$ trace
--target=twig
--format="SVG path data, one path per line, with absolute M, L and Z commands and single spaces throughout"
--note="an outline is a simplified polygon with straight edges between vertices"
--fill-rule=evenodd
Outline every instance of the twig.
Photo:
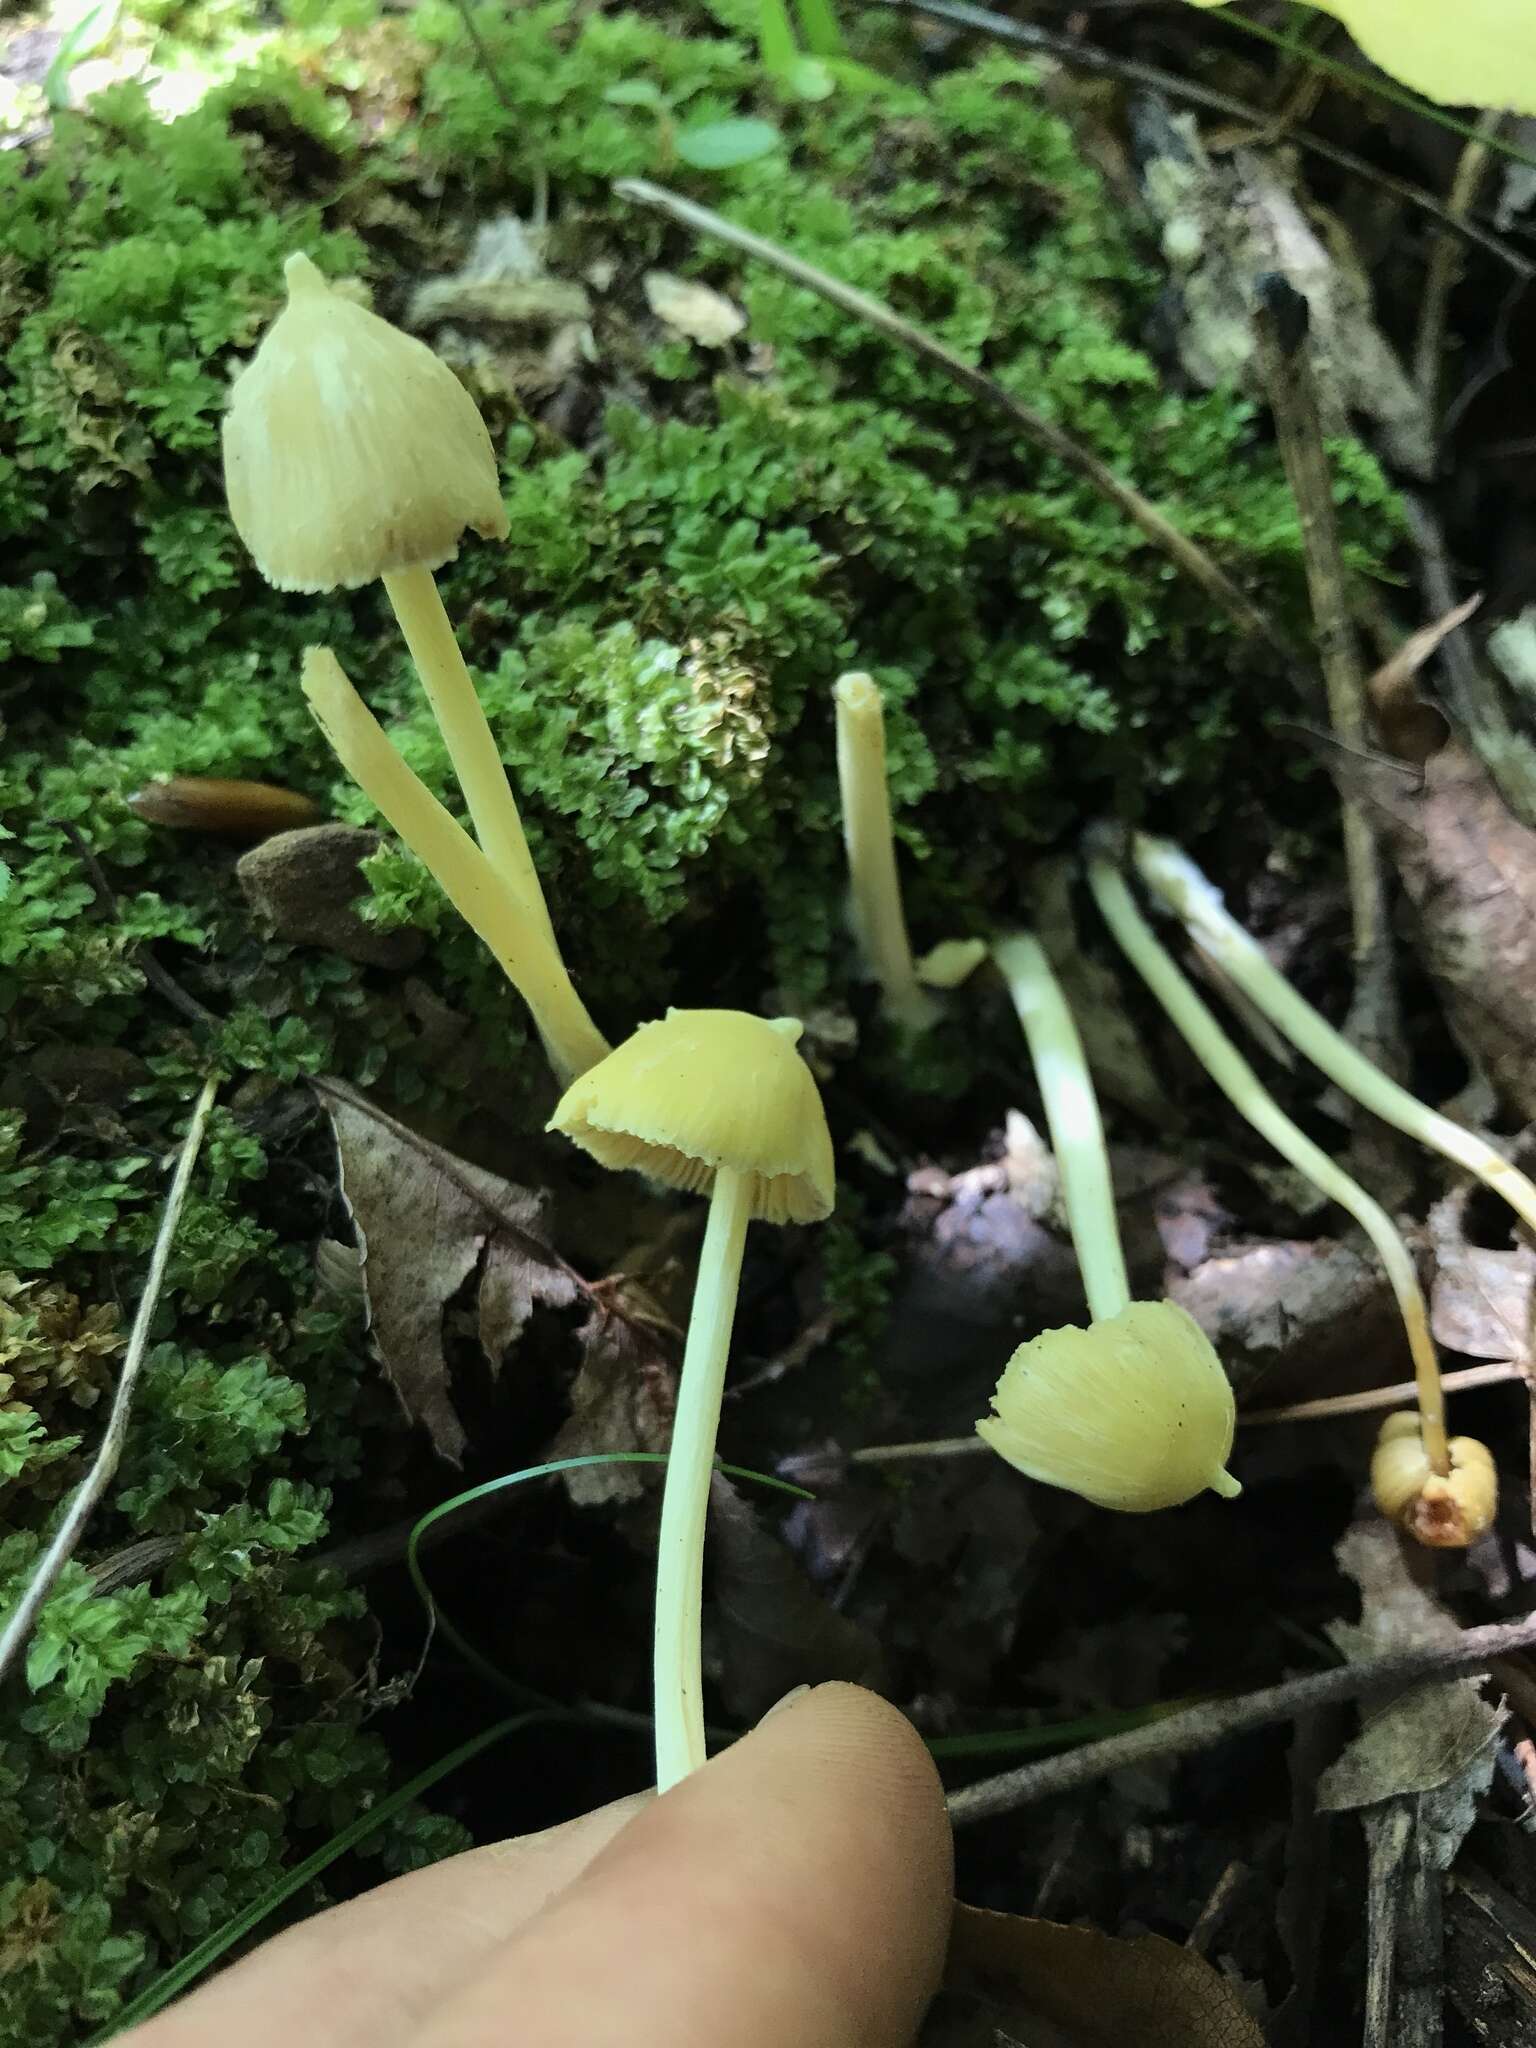
M 176 1171 L 168 1194 L 103 1437 L 92 1464 L 0 1636 L 0 1680 L 5 1677 L 24 1649 L 37 1616 L 81 1539 L 88 1520 L 116 1472 L 126 1434 L 132 1400 L 149 1345 L 151 1329 L 190 1182 L 220 1077 L 210 1072 L 200 1092 L 182 1142 Z
M 1325 1421 L 1343 1415 L 1374 1412 L 1411 1402 L 1416 1394 L 1413 1382 L 1407 1382 L 1350 1394 L 1290 1404 L 1266 1410 L 1254 1410 L 1239 1416 L 1239 1426 L 1263 1426 L 1311 1420 Z M 1447 1393 L 1503 1383 L 1528 1381 L 1529 1375 L 1523 1365 L 1510 1361 L 1484 1364 L 1441 1374 L 1441 1385 Z
M 1236 1735 L 1301 1716 L 1323 1706 L 1371 1695 L 1386 1697 L 1430 1682 L 1483 1671 L 1497 1658 L 1536 1647 L 1536 1617 L 1464 1630 L 1455 1641 L 1363 1660 L 1291 1680 L 1246 1695 L 1205 1702 L 1112 1737 L 980 1781 L 949 1795 L 948 1810 L 955 1825 L 993 1817 L 1099 1780 L 1119 1770 L 1161 1758 L 1184 1757 L 1214 1747 Z
M 961 0 L 880 0 L 900 12 L 921 14 L 1053 57 L 1072 70 L 1119 79 L 1205 109 L 1261 131 L 1271 124 L 1265 110 L 1177 73 L 1088 44 L 1071 35 L 1014 20 Z M 1447 232 L 1482 249 L 1522 278 L 1536 277 L 1536 266 L 1500 237 L 1453 210 L 1430 191 L 1383 170 L 1362 156 L 1304 130 L 1295 130 L 1291 138 L 1299 148 L 1371 182 L 1431 218 Z
M 1289 663 L 1298 655 L 1275 622 L 1231 581 L 1206 551 L 1179 530 L 1152 502 L 1053 422 L 1021 402 L 994 379 L 964 360 L 936 337 L 902 318 L 883 302 L 817 268 L 781 246 L 664 187 L 642 179 L 622 179 L 613 186 L 616 196 L 663 212 L 698 235 L 711 236 L 768 265 L 936 367 L 979 400 L 1008 418 L 1024 438 L 1053 456 L 1120 509 L 1154 546 L 1220 605 L 1244 635 L 1262 641 Z
M 204 1029 L 217 1026 L 220 1020 L 181 987 L 145 944 L 132 948 L 133 958 L 148 984 L 193 1024 Z M 114 917 L 118 915 L 118 901 L 102 864 L 89 844 L 74 824 L 66 820 L 58 820 L 59 825 L 85 867 L 102 906 Z
M 1306 574 L 1334 738 L 1347 749 L 1367 747 L 1371 740 L 1364 672 L 1356 637 L 1334 506 L 1333 481 L 1324 440 L 1312 358 L 1307 300 L 1278 274 L 1260 279 L 1253 316 L 1259 363 L 1274 418 L 1283 463 L 1299 516 Z M 1395 977 L 1388 920 L 1384 865 L 1367 809 L 1342 780 L 1339 784 L 1343 843 L 1351 913 L 1355 981 L 1350 1036 L 1388 1055 L 1381 1063 L 1391 1068 L 1398 1034 Z
M 1414 358 L 1414 380 L 1429 418 L 1434 421 L 1439 409 L 1439 389 L 1448 299 L 1456 274 L 1458 249 L 1455 237 L 1447 231 L 1434 235 L 1426 269 Z M 1490 139 L 1496 136 L 1504 116 L 1497 110 L 1486 110 L 1480 118 L 1477 135 L 1463 146 L 1447 199 L 1448 211 L 1464 220 L 1470 210 L 1490 161 Z
M 1417 1392 L 1412 1381 L 1373 1388 L 1349 1394 L 1238 1413 L 1238 1427 L 1265 1426 L 1297 1422 L 1328 1421 L 1343 1415 L 1376 1412 L 1412 1402 Z M 978 1454 L 990 1448 L 979 1437 L 965 1436 L 866 1446 L 846 1454 L 848 1466 L 875 1466 L 921 1461 L 938 1461 Z M 1446 1393 L 1511 1382 L 1529 1382 L 1530 1376 L 1525 1367 L 1513 1361 L 1493 1362 L 1441 1374 L 1441 1386 Z

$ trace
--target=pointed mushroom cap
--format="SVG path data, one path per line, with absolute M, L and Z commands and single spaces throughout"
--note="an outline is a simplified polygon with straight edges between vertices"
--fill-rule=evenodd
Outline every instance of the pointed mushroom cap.
M 835 1180 L 831 1141 L 818 1091 L 809 1070 L 795 1049 L 802 1027 L 795 1019 L 770 1020 L 731 1010 L 670 1010 L 664 1019 L 648 1023 L 570 1086 L 547 1127 L 564 1133 L 609 1168 L 639 1170 L 668 1185 L 701 1193 L 711 1189 L 717 1169 L 725 1166 L 748 1176 L 752 1215 L 774 1223 L 818 1221 L 832 1212 Z
M 1005 1367 L 993 1399 L 994 1414 L 976 1424 L 978 1434 L 1007 1461 L 1031 1477 L 1077 1493 L 1097 1505 L 1125 1512 L 1147 1512 L 1180 1504 L 1209 1487 L 1229 1497 L 1240 1490 L 1224 1469 L 1235 1431 L 1235 1405 L 1230 1384 L 1215 1351 L 1192 1317 L 1172 1302 L 1137 1303 L 1084 1329 L 1068 1327 L 1047 1332 L 1019 1347 Z
M 223 429 L 225 482 L 232 520 L 264 577 L 279 589 L 314 591 L 356 587 L 408 566 L 438 567 L 453 557 L 465 526 L 488 538 L 504 538 L 508 529 L 490 437 L 472 398 L 447 366 L 423 344 L 333 290 L 309 258 L 296 253 L 284 268 L 290 298 L 233 387 Z

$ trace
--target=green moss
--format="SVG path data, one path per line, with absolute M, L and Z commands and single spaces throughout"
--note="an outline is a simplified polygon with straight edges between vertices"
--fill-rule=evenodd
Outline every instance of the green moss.
M 421 980 L 468 1035 L 455 1055 L 402 979 L 252 933 L 225 845 L 146 826 L 124 799 L 158 774 L 246 775 L 286 783 L 361 819 L 295 688 L 303 645 L 330 642 L 430 785 L 456 804 L 443 752 L 375 596 L 283 598 L 260 583 L 224 518 L 216 446 L 226 380 L 279 304 L 281 258 L 296 245 L 401 311 L 408 281 L 461 260 L 476 221 L 554 188 L 553 271 L 596 282 L 567 415 L 483 348 L 465 362 L 501 450 L 511 533 L 505 549 L 471 544 L 444 577 L 585 994 L 612 1031 L 670 1001 L 863 1000 L 845 940 L 829 688 L 841 666 L 870 667 L 888 691 L 892 774 L 920 944 L 1016 909 L 1022 858 L 1126 796 L 1191 823 L 1281 787 L 1282 751 L 1253 744 L 1265 679 L 1222 617 L 1081 480 L 1011 437 L 955 386 L 804 290 L 614 202 L 612 177 L 660 172 L 927 325 L 1131 479 L 1285 619 L 1302 615 L 1299 538 L 1279 467 L 1242 400 L 1170 392 L 1145 348 L 1160 281 L 1028 67 L 989 57 L 925 89 L 899 80 L 804 107 L 761 75 L 747 0 L 655 18 L 550 5 L 476 10 L 508 103 L 488 83 L 449 0 L 424 0 L 406 25 L 354 0 L 295 0 L 251 31 L 244 5 L 137 0 L 167 76 L 215 84 L 198 110 L 162 122 L 134 88 L 114 88 L 37 150 L 0 152 L 0 658 L 7 666 L 0 884 L 0 1221 L 8 1276 L 0 1280 L 0 1602 L 20 1583 L 95 1425 L 67 1349 L 105 1304 L 137 1295 L 170 1153 L 210 1058 L 229 1075 L 183 1224 L 117 1489 L 44 1619 L 25 1702 L 0 1728 L 0 2032 L 48 2048 L 89 2026 L 379 1789 L 387 1764 L 362 1722 L 360 1604 L 304 1566 L 339 1501 L 369 1519 L 365 1475 L 400 1427 L 366 1364 L 357 1315 L 316 1298 L 309 1243 L 320 1227 L 273 1187 L 305 1160 L 301 1078 L 325 1070 L 441 1110 L 470 1083 L 514 1122 L 530 1114 L 530 1034 L 505 983 L 414 862 L 391 843 L 368 866 L 375 916 L 428 934 Z M 748 336 L 722 354 L 680 339 L 649 316 L 639 279 L 655 263 L 705 280 L 747 308 Z M 850 1379 L 891 1277 L 851 1209 L 822 1246 Z M 743 171 L 686 172 L 673 153 L 681 126 L 744 116 L 776 123 L 781 146 Z M 1392 536 L 1390 494 L 1354 444 L 1334 451 L 1346 547 L 1366 567 Z M 890 1065 L 885 1079 L 939 1093 L 962 1083 L 965 1046 Z M 166 1539 L 150 1576 L 103 1593 L 90 1570 L 149 1537 Z M 144 946 L 214 1021 L 202 1030 L 144 979 Z M 388 1837 L 395 1862 L 441 1849 L 449 1834 L 418 1819 Z

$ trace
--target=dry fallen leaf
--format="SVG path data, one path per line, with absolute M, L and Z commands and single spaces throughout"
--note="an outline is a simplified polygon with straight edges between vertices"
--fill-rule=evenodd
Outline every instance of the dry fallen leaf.
M 479 1335 L 491 1372 L 499 1371 L 505 1351 L 518 1339 L 535 1303 L 567 1307 L 584 1292 L 580 1279 L 537 1234 L 541 1203 L 537 1194 L 463 1161 L 388 1116 L 347 1084 L 329 1078 L 317 1084 L 336 1133 L 343 1195 L 357 1230 L 370 1326 L 385 1372 L 408 1417 L 425 1427 L 438 1454 L 457 1464 L 466 1436 L 453 1402 L 443 1338 L 444 1309 L 473 1273 L 480 1272 Z
M 1230 1982 L 1201 1955 L 1157 1936 L 1115 1937 L 1090 1928 L 1065 1926 L 957 1905 L 945 1982 L 951 1993 L 969 1994 L 979 2024 L 969 2037 L 951 2029 L 947 2039 L 992 2048 L 1000 2041 L 1068 2043 L 1071 2048 L 1263 2048 L 1263 2034 Z
M 1465 1231 L 1470 1189 L 1460 1189 L 1432 1208 L 1428 1223 L 1435 1256 L 1435 1273 L 1431 1293 L 1432 1332 L 1437 1342 L 1445 1348 L 1474 1358 L 1523 1361 L 1529 1357 L 1534 1292 L 1536 1288 L 1536 1249 L 1523 1242 L 1502 1250 L 1469 1242 Z
M 1415 682 L 1419 671 L 1451 633 L 1467 621 L 1482 604 L 1481 594 L 1477 594 L 1408 637 L 1393 657 L 1377 669 L 1365 685 L 1383 743 L 1391 753 L 1420 767 L 1445 745 L 1451 728 L 1440 709 L 1420 695 Z
M 667 326 L 706 347 L 720 347 L 742 332 L 746 325 L 746 314 L 724 295 L 703 284 L 654 269 L 643 277 L 645 294 L 652 312 Z
M 667 1449 L 675 1403 L 675 1366 L 667 1354 L 665 1331 L 653 1324 L 619 1315 L 600 1300 L 578 1335 L 583 1358 L 570 1392 L 571 1413 L 547 1449 L 549 1459 L 629 1451 L 661 1452 Z M 626 1463 L 578 1468 L 561 1475 L 570 1499 L 579 1507 L 638 1500 L 655 1481 L 656 1469 Z
M 1318 1781 L 1318 1803 L 1324 1811 L 1351 1810 L 1407 1795 L 1446 1792 L 1445 1811 L 1436 1815 L 1437 1830 L 1456 1836 L 1450 1854 L 1472 1822 L 1476 1801 L 1491 1780 L 1494 1742 L 1504 1713 L 1482 1698 L 1477 1678 L 1447 1680 L 1402 1694 L 1374 1711 L 1363 1710 L 1361 1731 Z M 1341 1567 L 1360 1589 L 1363 1616 L 1359 1624 L 1335 1624 L 1329 1632 L 1347 1657 L 1358 1658 L 1455 1641 L 1460 1631 L 1454 1617 L 1412 1575 L 1403 1543 L 1390 1525 L 1377 1518 L 1351 1527 L 1335 1550 Z

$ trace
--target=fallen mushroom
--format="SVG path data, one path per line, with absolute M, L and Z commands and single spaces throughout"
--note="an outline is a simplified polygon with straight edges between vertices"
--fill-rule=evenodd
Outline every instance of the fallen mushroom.
M 802 1026 L 792 1018 L 769 1020 L 729 1010 L 675 1010 L 643 1027 L 569 1087 L 548 1124 L 614 1170 L 636 1169 L 670 1186 L 711 1196 L 687 1337 L 665 1482 L 658 1556 L 654 1661 L 657 1786 L 663 1792 L 705 1761 L 701 1656 L 702 1561 L 711 1473 L 747 1226 L 753 1218 L 780 1224 L 823 1220 L 833 1208 L 835 1176 L 830 1136 L 815 1081 L 795 1048 Z
M 1488 1142 L 1422 1102 L 1379 1069 L 1316 1011 L 1272 964 L 1256 941 L 1226 910 L 1220 894 L 1190 858 L 1169 841 L 1138 834 L 1132 845 L 1137 871 L 1150 890 L 1164 903 L 1198 946 L 1304 1056 L 1368 1110 L 1467 1170 L 1504 1201 L 1536 1233 L 1536 1185 Z
M 1292 1121 L 1257 1076 L 1144 919 L 1121 872 L 1094 836 L 1085 862 L 1090 890 L 1115 939 L 1209 1075 L 1237 1109 L 1291 1165 L 1355 1218 L 1379 1254 L 1397 1302 L 1413 1364 L 1425 1483 L 1447 1480 L 1452 1470 L 1439 1365 L 1429 1324 L 1427 1306 L 1408 1247 L 1388 1213 Z M 1413 1533 L 1420 1534 L 1409 1512 L 1398 1516 Z M 1471 1541 L 1471 1533 L 1435 1539 L 1440 1542 Z
M 1390 1415 L 1381 1427 L 1371 1465 L 1372 1494 L 1381 1513 L 1427 1547 L 1465 1548 L 1493 1524 L 1498 1500 L 1497 1474 L 1491 1454 L 1479 1441 L 1466 1437 L 1451 1438 L 1447 1444 L 1449 1470 L 1442 1474 L 1431 1469 L 1417 1417 L 1408 1411 Z
M 479 841 L 492 864 L 546 928 L 549 915 L 502 759 L 438 594 L 433 571 L 453 559 L 466 526 L 485 538 L 505 538 L 508 528 L 491 440 L 470 394 L 429 348 L 333 289 L 307 256 L 295 253 L 284 266 L 289 300 L 233 387 L 223 429 L 224 472 L 231 518 L 264 577 L 278 589 L 318 592 L 382 581 L 451 756 Z
M 1019 1471 L 1121 1512 L 1147 1512 L 1180 1504 L 1208 1488 L 1230 1499 L 1242 1490 L 1224 1467 L 1235 1435 L 1235 1407 L 1231 1386 L 1212 1345 L 1186 1311 L 1169 1302 L 1133 1303 L 1120 1241 L 1109 1164 L 1097 1102 L 1076 1024 L 1042 947 L 1030 934 L 1016 934 L 994 943 L 991 954 L 1008 985 L 1027 1040 L 1048 1122 L 1071 1235 L 1092 1318 L 1089 1329 L 1053 1329 L 1020 1346 L 1006 1365 L 993 1398 L 994 1415 L 977 1423 L 977 1434 Z

